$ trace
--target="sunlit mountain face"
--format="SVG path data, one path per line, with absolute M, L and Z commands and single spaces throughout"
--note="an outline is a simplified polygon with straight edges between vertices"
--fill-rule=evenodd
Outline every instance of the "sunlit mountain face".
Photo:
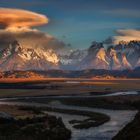
M 25 46 L 20 43 L 16 40 L 10 43 L 9 43 L 8 47 L 5 48 L 0 51 L 0 70 L 2 71 L 25 70 L 23 71 L 30 70 L 54 70 L 54 69 L 61 70 L 78 70 L 95 69 L 116 70 L 123 70 L 127 69 L 131 70 L 136 68 L 140 66 L 140 42 L 136 41 L 132 41 L 128 43 L 124 43 L 124 42 L 117 45 L 107 47 L 106 49 L 102 43 L 93 42 L 93 43 L 88 49 L 82 50 L 75 50 L 61 54 L 57 52 L 57 50 L 50 48 L 46 49 L 39 47 L 34 48 L 29 46 Z

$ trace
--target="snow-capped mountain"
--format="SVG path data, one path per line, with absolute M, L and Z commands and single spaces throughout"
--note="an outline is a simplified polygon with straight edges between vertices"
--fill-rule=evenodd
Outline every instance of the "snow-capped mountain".
M 120 69 L 121 67 L 121 63 L 117 55 L 117 53 L 115 49 L 114 48 L 110 48 L 110 51 L 107 53 L 109 53 L 108 57 L 110 58 L 110 69 Z
M 78 69 L 99 69 L 116 70 L 133 69 L 140 66 L 140 42 L 136 41 L 132 41 L 130 42 L 125 44 L 124 42 L 114 46 L 111 46 L 106 49 L 102 43 L 93 42 L 92 46 L 88 49 L 88 53 L 86 57 L 81 61 L 79 66 Z
M 54 69 L 65 70 L 76 70 L 93 69 L 97 69 L 116 70 L 135 69 L 136 67 L 140 67 L 140 42 L 136 41 L 132 41 L 128 43 L 120 42 L 120 44 L 114 46 L 104 47 L 104 44 L 102 43 L 93 42 L 91 46 L 89 49 L 81 50 L 70 50 L 69 53 L 63 53 L 59 54 L 55 51 L 51 49 L 35 48 L 30 48 L 26 46 L 22 46 L 22 44 L 17 41 L 16 41 L 9 43 L 8 47 L 0 51 L 0 69 L 1 71 L 22 70 L 33 70 L 42 71 Z
M 44 50 L 40 48 L 35 49 L 31 48 L 21 47 L 23 46 L 16 41 L 13 42 L 9 44 L 9 46 L 0 52 L 0 70 L 4 71 L 17 70 L 43 70 L 54 69 L 58 69 L 59 67 L 58 62 L 59 64 L 59 60 L 57 56 L 54 51 L 49 49 L 50 50 Z
M 102 43 L 98 43 L 94 42 L 90 48 L 88 49 L 88 53 L 86 57 L 84 58 L 83 59 L 79 64 L 77 68 L 78 69 L 94 69 L 92 68 L 97 69 L 108 69 L 108 65 L 109 65 L 107 58 L 108 59 L 106 56 L 105 50 Z
M 140 41 L 132 41 L 128 42 L 120 42 L 118 45 L 114 46 L 114 48 L 117 52 L 119 54 L 125 54 L 125 55 L 128 60 L 131 66 L 132 64 L 132 67 L 135 67 L 139 58 L 140 58 Z
M 81 50 L 77 49 L 79 50 L 71 50 L 70 49 L 69 54 L 59 55 L 59 58 L 61 62 L 63 65 L 76 64 L 83 60 L 83 59 L 87 54 L 87 50 Z

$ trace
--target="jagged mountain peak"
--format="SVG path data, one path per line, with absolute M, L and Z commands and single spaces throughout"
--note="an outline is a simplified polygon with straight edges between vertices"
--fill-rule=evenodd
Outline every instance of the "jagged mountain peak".
M 109 63 L 107 59 L 108 59 L 106 53 L 105 48 L 101 47 L 97 53 L 96 56 L 97 58 L 103 61 L 108 65 L 109 65 Z
M 122 69 L 132 69 L 132 67 L 130 63 L 128 61 L 125 54 L 122 54 Z
M 10 43 L 8 47 L 1 51 L 0 68 L 2 70 L 17 70 L 24 69 L 22 70 L 35 69 L 42 70 L 53 69 L 58 68 L 59 59 L 55 52 L 54 51 L 50 49 L 46 50 L 42 48 L 29 48 L 22 46 L 18 41 L 14 41 Z
M 138 41 L 132 41 L 130 42 L 121 42 L 120 44 L 108 47 L 109 48 L 104 47 L 104 45 L 103 43 L 93 42 L 91 46 L 88 50 L 88 54 L 85 58 L 80 64 L 79 68 L 82 69 L 104 69 L 115 70 L 132 69 L 140 65 L 138 61 L 139 59 L 140 61 L 140 42 Z
M 13 70 L 41 70 L 56 69 L 60 69 L 65 70 L 63 69 L 71 70 L 92 69 L 102 69 L 115 70 L 132 69 L 140 66 L 140 42 L 135 41 L 127 43 L 121 43 L 117 45 L 106 48 L 103 43 L 93 42 L 89 49 L 81 50 L 79 49 L 71 51 L 68 53 L 57 54 L 53 49 L 35 48 L 28 47 L 23 45 L 19 42 L 15 40 L 16 41 L 10 42 L 8 47 L 0 51 L 0 70 L 6 71 Z

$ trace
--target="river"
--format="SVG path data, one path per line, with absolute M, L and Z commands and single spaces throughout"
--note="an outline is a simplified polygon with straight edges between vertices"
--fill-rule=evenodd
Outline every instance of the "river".
M 8 101 L 9 99 L 5 98 L 1 99 L 0 104 L 17 105 L 29 106 L 44 107 L 52 107 L 62 109 L 68 109 L 66 110 L 72 109 L 76 110 L 85 111 L 97 112 L 105 114 L 109 116 L 110 116 L 111 120 L 106 123 L 97 127 L 95 127 L 87 129 L 77 129 L 73 128 L 69 121 L 74 119 L 77 120 L 82 120 L 87 118 L 84 116 L 74 115 L 70 115 L 61 113 L 51 112 L 45 112 L 49 114 L 54 115 L 58 117 L 62 117 L 62 119 L 67 128 L 69 128 L 72 132 L 72 136 L 71 140 L 110 140 L 127 124 L 133 119 L 137 112 L 138 111 L 132 110 L 119 110 L 101 109 L 96 108 L 82 107 L 69 105 L 65 105 L 60 102 L 56 100 L 56 96 L 55 96 L 53 101 L 48 104 L 38 103 L 33 102 L 29 103 L 25 102 L 18 102 L 18 98 L 19 99 L 22 99 L 22 97 L 16 98 L 12 98 L 9 100 L 17 100 L 17 101 Z M 134 92 L 119 92 L 110 94 L 102 95 L 97 95 L 91 96 L 93 95 L 87 95 L 89 98 L 89 96 L 93 97 L 114 96 L 123 95 L 138 94 L 140 93 L 136 92 L 132 91 Z M 27 99 L 38 98 L 41 100 L 41 98 L 54 98 L 52 97 L 23 97 Z M 75 98 L 72 96 L 58 96 L 58 98 Z M 75 96 L 76 98 L 79 97 L 84 97 L 82 96 Z

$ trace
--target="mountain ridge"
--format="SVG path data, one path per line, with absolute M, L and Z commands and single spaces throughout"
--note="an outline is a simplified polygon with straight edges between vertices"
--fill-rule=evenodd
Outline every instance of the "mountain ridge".
M 91 46 L 87 49 L 83 50 L 74 50 L 69 52 L 69 54 L 59 54 L 55 51 L 51 49 L 37 48 L 31 48 L 23 46 L 17 41 L 15 40 L 16 41 L 10 43 L 7 48 L 4 49 L 0 51 L 0 70 L 3 71 L 11 71 L 22 70 L 26 71 L 31 70 L 41 71 L 57 69 L 55 70 L 80 70 L 95 69 L 116 70 L 120 70 L 120 71 L 128 69 L 128 70 L 132 70 L 140 66 L 140 42 L 138 41 L 132 41 L 128 43 L 125 44 L 124 42 L 114 46 L 108 46 L 108 48 L 105 48 L 103 43 L 93 42 Z

